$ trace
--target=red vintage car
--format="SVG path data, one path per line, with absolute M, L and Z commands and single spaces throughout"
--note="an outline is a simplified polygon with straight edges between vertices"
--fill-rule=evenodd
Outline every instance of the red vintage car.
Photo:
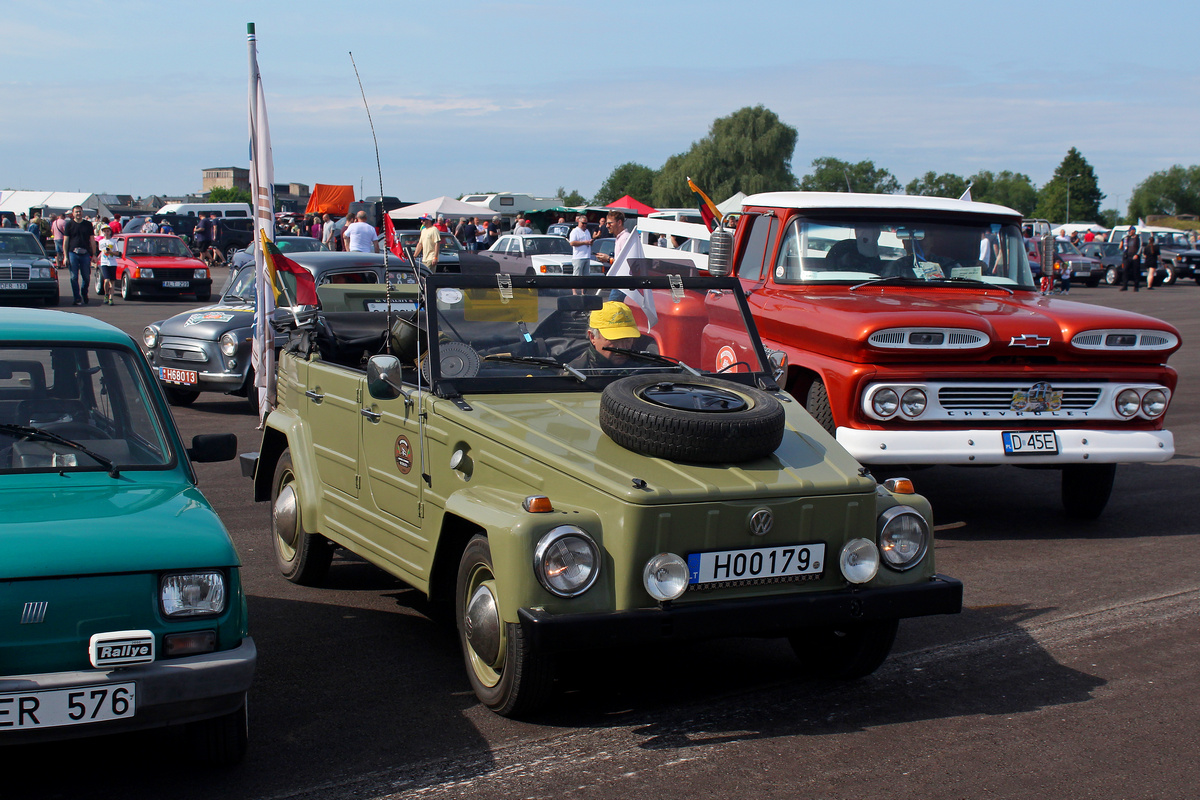
M 212 277 L 206 264 L 194 256 L 187 244 L 177 236 L 170 234 L 128 233 L 113 237 L 118 244 L 119 255 L 116 270 L 116 284 L 123 299 L 129 300 L 143 295 L 194 295 L 199 302 L 207 302 L 211 297 Z M 102 294 L 101 279 L 97 270 L 95 294 Z
M 765 344 L 787 354 L 786 386 L 843 446 L 865 464 L 885 469 L 925 465 L 1012 465 L 1062 470 L 1062 502 L 1070 515 L 1082 518 L 1098 517 L 1109 499 L 1117 462 L 1165 461 L 1173 456 L 1173 436 L 1162 424 L 1178 379 L 1165 361 L 1181 345 L 1178 331 L 1165 322 L 1142 315 L 1038 295 L 1016 211 L 995 205 L 931 197 L 785 192 L 746 197 L 730 250 L 714 237 L 709 267 L 717 275 L 731 268 L 740 276 Z

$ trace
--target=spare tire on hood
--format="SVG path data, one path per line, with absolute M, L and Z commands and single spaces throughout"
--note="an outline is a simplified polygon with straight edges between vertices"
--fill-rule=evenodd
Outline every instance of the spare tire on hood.
M 785 413 L 778 400 L 762 390 L 711 377 L 674 374 L 645 374 L 621 378 L 606 387 L 601 398 L 599 420 L 602 430 L 618 444 L 632 452 L 677 461 L 700 463 L 737 463 L 764 457 L 772 453 L 782 441 Z

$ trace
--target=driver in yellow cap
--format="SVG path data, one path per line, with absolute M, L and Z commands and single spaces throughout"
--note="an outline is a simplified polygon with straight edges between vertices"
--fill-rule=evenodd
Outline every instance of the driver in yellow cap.
M 607 348 L 633 349 L 641 335 L 635 323 L 631 310 L 625 303 L 618 301 L 606 301 L 600 309 L 590 313 L 587 334 L 590 347 L 571 362 L 570 366 L 580 370 L 610 369 L 623 366 L 629 358 L 625 353 L 612 352 Z

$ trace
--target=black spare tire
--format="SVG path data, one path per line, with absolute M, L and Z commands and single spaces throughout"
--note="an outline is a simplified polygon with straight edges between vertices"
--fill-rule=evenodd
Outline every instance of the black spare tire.
M 778 400 L 762 390 L 710 377 L 673 374 L 649 374 L 625 377 L 606 386 L 601 399 L 599 421 L 602 430 L 620 446 L 637 453 L 671 460 L 698 463 L 737 463 L 767 456 L 781 444 L 784 427 L 784 411 Z

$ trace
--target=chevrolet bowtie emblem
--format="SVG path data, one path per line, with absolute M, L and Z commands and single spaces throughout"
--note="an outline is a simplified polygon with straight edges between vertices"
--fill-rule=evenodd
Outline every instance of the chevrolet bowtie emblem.
M 1032 334 L 1026 334 L 1019 336 L 1015 336 L 1010 339 L 1010 346 L 1019 347 L 1034 348 L 1048 346 L 1051 341 L 1049 337 L 1045 337 Z

